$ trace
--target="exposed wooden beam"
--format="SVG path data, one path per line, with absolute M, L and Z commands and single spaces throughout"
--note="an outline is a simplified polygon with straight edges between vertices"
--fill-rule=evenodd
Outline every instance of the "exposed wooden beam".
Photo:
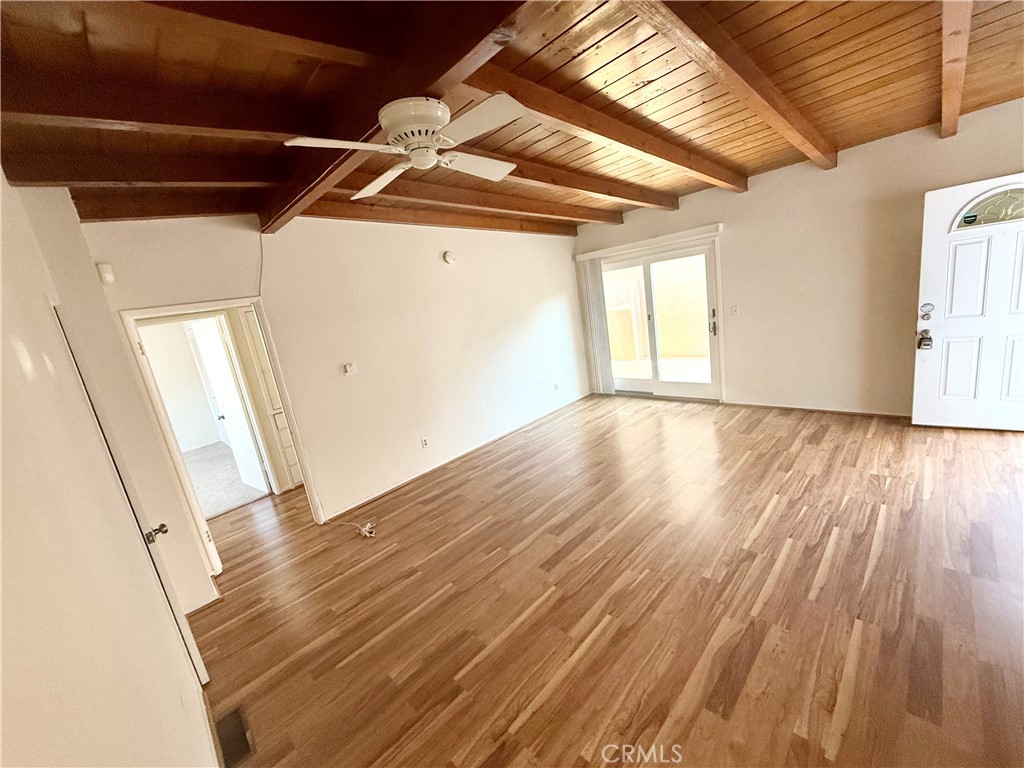
M 575 236 L 577 232 L 575 225 L 562 222 L 533 220 L 474 214 L 380 206 L 368 204 L 319 200 L 307 207 L 301 215 L 350 220 L 387 222 L 465 228 L 537 233 Z
M 252 139 L 278 142 L 297 135 L 314 135 L 325 128 L 324 115 L 307 106 L 278 100 L 256 99 L 220 93 L 201 93 L 176 90 L 142 88 L 94 82 L 69 85 L 55 78 L 5 65 L 3 87 L 0 91 L 0 107 L 3 121 L 10 124 L 99 129 L 236 139 Z
M 373 13 L 372 3 L 332 3 L 310 2 L 266 3 L 254 5 L 250 2 L 223 2 L 137 2 L 127 3 L 91 2 L 85 4 L 91 14 L 109 12 L 122 21 L 142 21 L 192 34 L 207 36 L 238 43 L 275 49 L 297 55 L 362 68 L 388 66 L 389 58 L 362 49 L 372 40 L 371 47 L 381 53 L 391 48 L 386 18 Z
M 659 165 L 680 169 L 705 182 L 734 191 L 744 191 L 747 187 L 747 180 L 743 175 L 691 151 L 653 136 L 637 128 L 491 64 L 486 64 L 466 80 L 467 86 L 480 92 L 478 96 L 504 91 L 520 102 L 538 122 Z
M 957 134 L 965 75 L 973 7 L 973 0 L 946 0 L 942 5 L 942 84 L 940 137 L 945 138 Z
M 12 186 L 63 186 L 75 188 L 171 187 L 178 188 L 247 188 L 268 187 L 282 182 L 284 169 L 280 162 L 266 158 L 222 157 L 171 157 L 140 155 L 57 154 L 5 152 L 0 159 L 5 173 Z
M 836 165 L 836 149 L 790 102 L 749 56 L 698 2 L 663 2 L 659 0 L 625 0 L 626 4 L 645 22 L 689 57 L 692 61 L 726 88 L 729 92 L 820 167 L 833 169 Z
M 401 62 L 380 73 L 380 77 L 359 82 L 348 95 L 339 99 L 340 111 L 326 137 L 343 139 L 380 141 L 382 137 L 377 125 L 377 110 L 389 101 L 412 95 L 444 96 L 460 81 L 507 45 L 519 32 L 554 10 L 553 2 L 497 2 L 475 3 L 419 3 L 410 9 L 411 22 L 409 27 L 414 33 Z M 270 197 L 261 217 L 264 232 L 273 233 L 360 166 L 369 155 L 365 152 L 335 153 L 333 160 L 327 163 L 304 151 L 296 164 L 292 183 L 279 193 Z
M 519 197 L 509 195 L 401 179 L 392 182 L 374 197 L 392 200 L 467 209 L 477 211 L 528 216 L 559 220 L 621 224 L 623 220 L 621 212 Z M 355 171 L 345 179 L 339 189 L 346 192 L 355 192 L 371 182 L 376 176 Z
M 206 192 L 193 190 L 181 191 L 160 190 L 102 189 L 74 189 L 72 196 L 81 221 L 120 221 L 124 220 L 193 217 L 247 213 L 257 213 L 260 198 L 251 190 Z
M 390 60 L 389 52 L 394 49 L 395 36 L 390 33 L 387 21 L 394 18 L 394 11 L 387 13 L 370 3 L 327 3 L 313 2 L 264 3 L 258 6 L 243 2 L 110 2 L 102 0 L 76 0 L 73 4 L 75 13 L 86 12 L 88 22 L 106 29 L 156 29 L 188 36 L 206 37 L 250 47 L 261 47 L 335 64 L 362 68 L 387 66 Z M 6 22 L 33 24 L 53 11 L 50 3 L 15 2 L 3 4 L 0 10 Z
M 679 209 L 679 199 L 676 195 L 642 187 L 612 179 L 579 172 L 513 157 L 508 157 L 474 148 L 472 153 L 515 163 L 516 167 L 506 179 L 519 184 L 557 191 L 571 191 L 606 200 L 642 207 L 675 210 Z

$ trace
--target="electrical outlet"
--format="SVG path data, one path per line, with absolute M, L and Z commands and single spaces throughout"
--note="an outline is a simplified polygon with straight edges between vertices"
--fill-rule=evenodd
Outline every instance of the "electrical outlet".
M 420 443 L 421 441 L 421 447 L 424 448 L 428 448 L 429 446 L 429 442 L 428 438 L 424 437 L 422 437 Z

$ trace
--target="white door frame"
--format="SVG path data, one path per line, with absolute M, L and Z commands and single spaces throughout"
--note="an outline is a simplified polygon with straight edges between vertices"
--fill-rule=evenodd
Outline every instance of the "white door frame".
M 262 331 L 274 377 L 278 387 L 286 417 L 291 427 L 295 449 L 314 520 L 320 525 L 326 522 L 312 479 L 307 459 L 295 421 L 290 399 L 280 372 L 280 364 L 269 329 L 261 299 L 257 297 L 241 297 L 232 299 L 121 310 L 119 314 L 153 411 L 170 452 L 172 464 L 186 498 L 193 522 L 203 546 L 203 556 L 210 574 L 216 575 L 222 572 L 223 566 L 202 510 L 193 488 L 154 377 L 142 350 L 142 343 L 138 330 L 138 323 L 147 321 L 186 315 L 196 318 L 218 314 L 225 310 L 253 306 Z
M 697 398 L 725 401 L 725 342 L 721 311 L 723 305 L 719 237 L 721 225 L 713 226 L 616 248 L 606 249 L 577 256 L 577 260 L 600 259 L 602 269 L 605 265 L 620 267 L 643 265 L 646 296 L 650 318 L 648 322 L 649 341 L 652 352 L 651 356 L 653 392 L 657 396 L 694 398 L 673 393 L 679 389 L 670 382 L 658 382 L 656 351 L 657 347 L 652 290 L 649 267 L 651 263 L 705 253 L 707 257 L 707 279 L 713 283 L 709 292 L 717 312 L 717 334 L 713 337 L 716 354 L 712 356 L 713 382 L 708 385 L 707 395 Z M 647 380 L 620 380 L 624 385 L 639 387 L 648 385 Z M 605 323 L 606 317 L 591 317 L 591 322 Z

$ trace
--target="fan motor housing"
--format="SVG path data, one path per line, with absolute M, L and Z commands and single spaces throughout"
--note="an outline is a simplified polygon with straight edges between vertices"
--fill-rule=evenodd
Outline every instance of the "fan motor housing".
M 434 147 L 437 143 L 433 137 L 450 122 L 450 110 L 444 102 L 428 97 L 411 97 L 397 100 L 389 103 L 380 110 L 378 115 L 380 124 L 388 135 L 388 143 L 394 146 L 408 148 L 419 147 Z

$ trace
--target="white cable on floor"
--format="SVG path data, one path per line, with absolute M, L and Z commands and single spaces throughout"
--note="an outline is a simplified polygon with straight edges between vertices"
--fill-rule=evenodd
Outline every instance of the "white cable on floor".
M 339 521 L 342 525 L 348 525 L 356 527 L 362 537 L 371 538 L 375 536 L 375 524 L 371 522 L 367 522 L 361 525 L 349 522 Z

